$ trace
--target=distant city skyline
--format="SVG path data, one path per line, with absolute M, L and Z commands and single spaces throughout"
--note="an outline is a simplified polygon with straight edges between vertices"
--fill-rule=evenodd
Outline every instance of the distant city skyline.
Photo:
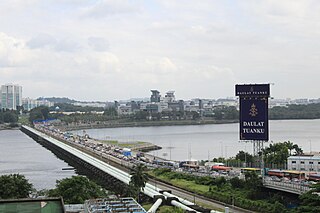
M 24 89 L 24 97 L 69 97 L 76 100 L 103 101 L 122 100 L 139 97 L 149 97 L 150 89 L 156 89 L 164 93 L 174 89 L 178 99 L 234 97 L 234 84 L 253 83 L 275 83 L 271 88 L 271 96 L 277 99 L 286 98 L 318 98 L 320 89 L 320 43 L 319 39 L 320 31 L 320 2 L 304 0 L 298 1 L 243 1 L 187 0 L 183 1 L 169 0 L 144 0 L 130 1 L 126 0 L 72 1 L 43 1 L 5 0 L 0 2 L 0 68 L 1 84 L 12 83 L 22 85 Z
M 133 100 L 142 101 L 149 101 L 150 99 L 150 95 L 152 94 L 152 90 L 148 90 L 149 92 L 149 97 L 133 97 L 126 99 L 115 98 L 114 100 L 86 100 L 84 99 L 82 100 L 71 97 L 65 96 L 66 95 L 58 96 L 48 96 L 44 94 L 40 96 L 36 97 L 25 96 L 23 93 L 23 96 L 21 91 L 20 98 L 25 99 L 30 99 L 35 100 L 41 98 L 54 98 L 52 97 L 59 98 L 67 98 L 71 100 L 83 102 L 103 102 L 124 101 L 129 101 Z M 176 97 L 177 100 L 187 100 L 200 99 L 208 100 L 229 99 L 239 99 L 235 96 L 218 97 L 212 98 L 214 97 L 202 97 L 198 96 L 196 97 L 192 97 L 188 99 L 184 99 L 182 98 Z M 274 100 L 301 100 L 306 99 L 311 100 L 316 99 L 320 99 L 320 96 L 315 98 L 308 98 L 304 97 L 294 98 L 289 97 L 281 98 L 275 98 L 272 96 L 271 102 L 274 98 Z M 160 91 L 156 89 L 153 89 L 159 91 L 159 95 L 164 98 L 167 92 L 172 92 L 176 95 L 175 91 L 173 90 L 169 90 L 165 92 Z M 0 85 L 12 85 L 19 86 L 21 90 L 23 87 L 23 85 L 19 85 L 14 83 L 10 83 L 2 84 L 0 81 Z M 0 93 L 1 91 L 1 86 L 0 88 Z

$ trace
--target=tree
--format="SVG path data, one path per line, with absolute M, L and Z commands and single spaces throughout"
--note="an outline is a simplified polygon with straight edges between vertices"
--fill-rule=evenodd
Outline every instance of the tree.
M 318 184 L 313 185 L 311 190 L 299 196 L 299 198 L 301 201 L 301 203 L 297 210 L 297 212 L 305 212 L 316 213 L 320 212 L 320 195 L 319 197 L 320 189 L 320 183 L 316 183 Z
M 296 143 L 295 145 L 294 143 L 293 148 L 295 151 L 295 155 L 302 155 L 303 153 L 302 147 L 301 149 Z
M 235 159 L 238 160 L 242 161 L 243 162 L 253 163 L 253 156 L 247 152 L 241 151 L 239 151 L 236 156 Z
M 104 115 L 112 117 L 116 117 L 118 114 L 118 113 L 115 107 L 110 107 L 104 110 Z
M 145 185 L 149 179 L 149 178 L 146 172 L 147 168 L 144 164 L 138 164 L 134 166 L 133 169 L 130 174 L 131 175 L 131 179 L 129 184 L 129 188 L 130 186 L 132 192 L 139 196 L 140 191 L 143 190 L 144 190 Z
M 87 177 L 81 176 L 73 176 L 70 178 L 66 178 L 61 180 L 57 180 L 56 183 L 56 188 L 51 190 L 49 190 L 49 196 L 54 197 L 58 196 L 62 196 L 64 200 L 65 203 L 71 204 L 75 204 L 84 203 L 85 200 L 95 198 L 101 197 L 105 197 L 107 195 L 106 194 L 105 190 L 94 182 L 89 180 Z
M 245 175 L 245 184 L 247 188 L 252 190 L 255 191 L 261 187 L 262 187 L 262 182 L 261 177 L 260 179 L 257 173 L 249 171 L 251 172 L 246 172 Z
M 12 174 L 8 175 L 4 175 L 0 176 L 0 199 L 11 199 L 24 198 L 28 198 L 33 188 L 32 184 L 28 182 L 24 175 L 16 174 Z
M 29 120 L 31 124 L 34 120 L 36 120 L 40 119 L 40 120 L 44 119 L 48 119 L 49 117 L 49 108 L 44 106 L 40 106 L 38 107 L 37 107 L 31 110 L 30 113 Z
M 277 143 L 271 144 L 267 147 L 263 149 L 264 159 L 266 163 L 275 164 L 281 165 L 286 163 L 288 157 L 289 157 L 292 150 L 295 150 L 295 155 L 299 155 L 303 154 L 303 150 L 296 144 L 294 144 L 289 141 L 287 142 Z
M 16 123 L 18 120 L 18 115 L 13 111 L 7 111 L 3 113 L 3 121 L 6 123 Z
M 292 151 L 294 148 L 294 144 L 293 143 L 289 141 L 285 141 L 284 143 L 287 147 L 289 151 L 289 155 L 291 156 L 292 155 Z
M 232 187 L 235 188 L 243 188 L 245 184 L 244 180 L 240 179 L 238 178 L 240 177 L 233 177 L 235 178 L 231 178 L 229 181 Z
M 146 120 L 148 115 L 150 114 L 146 111 L 139 111 L 137 112 L 133 115 L 133 120 Z

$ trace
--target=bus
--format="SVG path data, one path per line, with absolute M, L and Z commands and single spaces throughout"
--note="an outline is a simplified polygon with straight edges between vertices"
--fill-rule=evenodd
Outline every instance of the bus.
M 268 170 L 267 173 L 268 176 L 275 176 L 279 178 L 283 178 L 285 177 L 291 180 L 295 178 L 300 180 L 304 180 L 306 177 L 305 178 L 305 173 L 300 171 L 292 170 L 287 170 L 271 169 L 273 170 Z
M 253 172 L 257 174 L 257 175 L 261 175 L 261 169 L 259 168 L 241 168 L 241 174 L 244 174 L 248 172 Z
M 310 173 L 308 176 L 308 180 L 311 181 L 318 181 L 316 182 L 320 181 L 320 174 L 314 173 Z
M 217 171 L 228 172 L 231 170 L 231 167 L 229 167 L 218 165 L 214 165 L 216 166 L 212 166 L 211 168 L 213 171 Z

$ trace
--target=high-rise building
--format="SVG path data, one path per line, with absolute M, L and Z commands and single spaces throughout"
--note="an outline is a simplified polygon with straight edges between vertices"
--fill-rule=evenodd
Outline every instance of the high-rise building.
M 1 86 L 1 108 L 13 110 L 17 110 L 17 106 L 22 106 L 22 87 L 18 85 L 12 84 L 6 84 Z
M 160 102 L 160 100 L 161 96 L 159 91 L 157 90 L 151 90 L 152 94 L 150 100 L 152 102 Z

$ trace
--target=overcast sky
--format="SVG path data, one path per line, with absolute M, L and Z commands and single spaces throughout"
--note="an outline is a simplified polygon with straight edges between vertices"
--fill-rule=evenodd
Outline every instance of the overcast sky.
M 79 100 L 93 100 L 108 101 L 141 97 L 150 97 L 150 89 L 158 89 L 162 94 L 174 89 L 177 99 L 234 97 L 234 84 L 247 83 L 275 83 L 271 88 L 271 93 L 274 98 L 320 98 L 320 1 L 267 0 L 225 1 L 217 0 L 161 0 L 157 1 L 147 0 L 32 0 L 1 0 L 0 5 L 0 84 L 15 83 L 23 86 L 23 96 L 34 98 L 41 96 L 68 97 Z

